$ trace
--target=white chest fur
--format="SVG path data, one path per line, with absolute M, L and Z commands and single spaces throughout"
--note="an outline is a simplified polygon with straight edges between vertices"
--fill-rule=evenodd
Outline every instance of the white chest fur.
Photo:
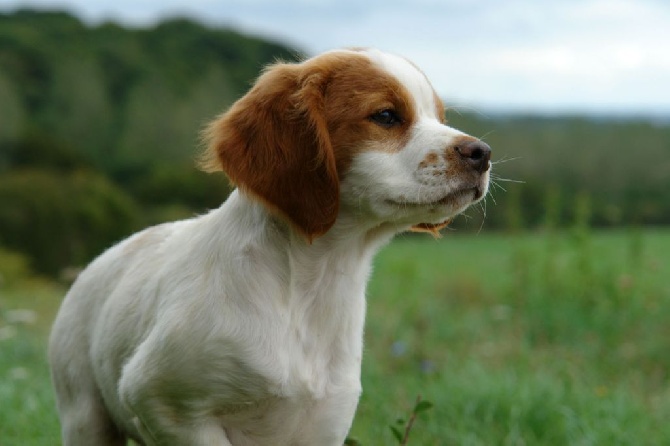
M 149 257 L 160 263 L 161 279 L 157 287 L 162 290 L 161 303 L 153 326 L 140 333 L 125 329 L 124 335 L 109 335 L 121 321 L 136 318 L 127 309 L 132 307 L 128 302 L 107 313 L 95 331 L 96 352 L 131 351 L 129 347 L 137 338 L 145 338 L 131 356 L 110 362 L 101 359 L 95 363 L 107 364 L 108 369 L 97 370 L 97 374 L 102 380 L 118 381 L 121 397 L 118 417 L 129 416 L 124 405 L 140 416 L 136 421 L 138 431 L 143 432 L 142 412 L 156 412 L 156 406 L 169 406 L 169 400 L 177 400 L 202 419 L 217 420 L 233 444 L 291 444 L 299 440 L 309 444 L 330 444 L 341 440 L 348 430 L 359 397 L 363 328 L 365 316 L 365 289 L 372 257 L 379 243 L 366 242 L 365 233 L 346 239 L 339 238 L 337 228 L 310 245 L 272 218 L 261 207 L 235 192 L 221 208 L 182 227 L 178 226 L 151 247 Z M 185 256 L 163 256 L 165 250 L 183 252 Z M 128 250 L 131 240 L 115 249 Z M 200 252 L 198 257 L 188 255 L 192 249 Z M 136 287 L 137 279 L 129 281 L 131 289 Z M 189 263 L 179 262 L 177 258 L 189 259 Z

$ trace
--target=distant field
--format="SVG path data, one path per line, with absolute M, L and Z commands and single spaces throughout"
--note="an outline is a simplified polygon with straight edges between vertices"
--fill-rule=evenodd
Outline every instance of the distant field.
M 440 242 L 426 237 L 400 237 L 379 255 L 368 295 L 369 305 L 363 373 L 364 392 L 351 435 L 365 446 L 396 445 L 388 425 L 400 417 L 406 417 L 418 393 L 436 406 L 420 416 L 410 437 L 409 445 L 670 445 L 670 248 L 670 230 L 635 230 L 610 232 L 569 231 L 555 235 L 538 234 L 465 236 L 448 232 Z M 55 287 L 31 284 L 17 290 L 0 289 L 0 446 L 59 445 L 58 428 L 44 355 L 46 334 L 63 291 Z

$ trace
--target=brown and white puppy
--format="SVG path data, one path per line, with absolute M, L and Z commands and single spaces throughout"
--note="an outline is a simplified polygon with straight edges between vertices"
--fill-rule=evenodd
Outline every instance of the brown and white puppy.
M 65 298 L 51 333 L 49 353 L 65 446 L 124 445 L 128 437 L 142 444 L 179 446 L 342 445 L 351 425 L 361 389 L 360 376 L 366 286 L 374 254 L 398 232 L 415 229 L 433 232 L 487 193 L 490 164 L 489 146 L 444 124 L 444 108 L 424 74 L 404 58 L 374 50 L 342 50 L 329 52 L 297 64 L 277 64 L 268 68 L 249 92 L 209 126 L 206 135 L 208 147 L 203 163 L 209 171 L 223 170 L 238 187 L 220 208 L 194 219 L 156 226 L 134 235 L 105 252 L 84 270 Z

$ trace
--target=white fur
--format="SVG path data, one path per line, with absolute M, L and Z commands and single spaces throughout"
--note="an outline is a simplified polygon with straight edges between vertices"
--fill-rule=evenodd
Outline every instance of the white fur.
M 417 166 L 428 153 L 441 153 L 462 133 L 438 123 L 432 89 L 423 75 L 402 58 L 369 51 L 370 58 L 401 80 L 416 101 L 420 116 L 405 148 L 397 153 L 361 150 L 341 184 L 340 212 L 334 227 L 311 243 L 255 200 L 235 190 L 220 208 L 194 219 L 147 228 L 108 250 L 86 268 L 65 298 L 50 338 L 50 359 L 65 445 L 124 445 L 126 435 L 145 445 L 195 446 L 200 445 L 268 446 L 287 445 L 341 446 L 351 425 L 361 389 L 360 378 L 366 286 L 374 253 L 396 233 L 418 223 L 438 223 L 454 216 L 474 201 L 474 194 L 464 195 L 449 204 L 430 204 L 470 184 L 456 178 L 437 181 Z M 487 172 L 479 177 L 479 186 L 485 191 L 489 179 Z M 429 168 L 447 170 L 447 160 L 442 159 Z
M 422 118 L 436 119 L 435 112 L 436 108 L 434 91 L 430 83 L 423 73 L 417 69 L 414 65 L 401 56 L 382 52 L 375 49 L 370 49 L 365 52 L 374 63 L 385 71 L 393 74 L 409 91 L 419 115 Z

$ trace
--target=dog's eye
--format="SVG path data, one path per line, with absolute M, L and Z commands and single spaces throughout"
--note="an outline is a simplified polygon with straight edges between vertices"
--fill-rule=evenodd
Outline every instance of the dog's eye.
M 402 121 L 398 115 L 394 110 L 390 109 L 385 109 L 371 115 L 369 119 L 376 124 L 386 128 L 389 128 L 402 123 Z

